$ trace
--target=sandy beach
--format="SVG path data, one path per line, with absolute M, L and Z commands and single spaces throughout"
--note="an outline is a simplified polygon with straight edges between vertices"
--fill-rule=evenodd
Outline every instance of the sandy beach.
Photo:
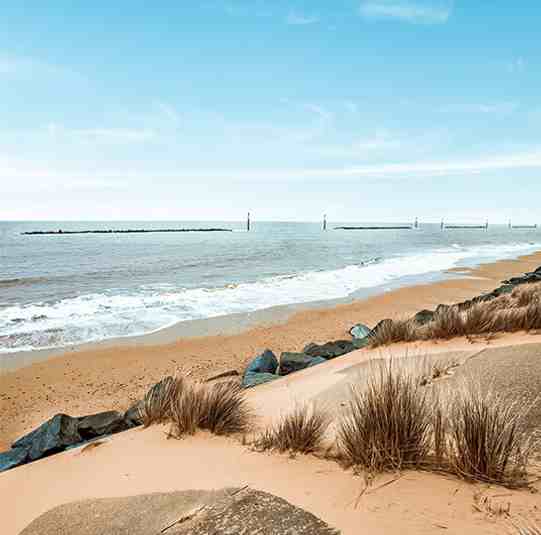
M 449 304 L 468 299 L 497 287 L 503 279 L 530 271 L 541 265 L 541 252 L 516 259 L 482 265 L 474 269 L 453 270 L 454 277 L 437 283 L 401 288 L 351 303 L 325 308 L 302 310 L 277 323 L 269 321 L 256 325 L 249 325 L 242 332 L 178 338 L 175 342 L 159 343 L 159 339 L 151 345 L 143 338 L 121 340 L 112 344 L 86 346 L 82 349 L 48 355 L 47 359 L 4 373 L 0 377 L 0 449 L 7 449 L 14 440 L 57 413 L 79 415 L 113 409 L 123 410 L 142 396 L 149 387 L 166 375 L 179 372 L 199 380 L 224 371 L 235 369 L 241 373 L 249 359 L 267 347 L 275 352 L 300 350 L 309 342 L 324 342 L 332 339 L 349 338 L 348 329 L 357 322 L 373 325 L 385 317 L 396 318 L 410 315 L 424 308 L 433 308 L 441 303 Z

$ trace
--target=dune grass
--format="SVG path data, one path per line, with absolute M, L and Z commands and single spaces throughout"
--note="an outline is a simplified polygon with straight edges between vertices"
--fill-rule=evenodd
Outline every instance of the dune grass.
M 432 443 L 432 405 L 428 390 L 422 387 L 418 378 L 394 361 L 384 361 L 377 364 L 367 378 L 366 385 L 352 388 L 349 411 L 339 424 L 337 440 L 339 455 L 346 464 L 366 470 L 370 473 L 419 467 L 424 464 L 430 452 Z
M 373 347 L 388 345 L 392 343 L 442 339 L 445 340 L 463 336 L 487 335 L 496 333 L 525 331 L 529 331 L 541 329 L 541 282 L 517 287 L 509 294 L 501 296 L 489 301 L 475 303 L 464 309 L 456 305 L 442 308 L 435 313 L 433 320 L 424 325 L 420 325 L 411 319 L 388 321 L 382 323 L 372 338 L 371 343 Z
M 169 376 L 151 388 L 144 398 L 142 411 L 143 421 L 145 427 L 155 424 L 171 423 L 171 436 L 178 437 L 194 434 L 197 429 L 204 429 L 218 435 L 223 435 L 243 432 L 248 429 L 251 417 L 249 408 L 245 400 L 244 393 L 237 382 L 223 382 L 211 384 L 199 384 L 180 376 L 175 378 Z
M 416 374 L 411 366 L 389 360 L 376 362 L 366 380 L 352 388 L 349 411 L 338 424 L 337 444 L 339 456 L 346 464 L 362 470 L 369 474 L 407 469 L 419 469 L 450 473 L 464 479 L 500 485 L 510 488 L 520 488 L 528 485 L 527 469 L 534 449 L 539 443 L 535 435 L 525 430 L 525 420 L 530 407 L 494 393 L 490 388 L 483 388 L 472 380 L 465 381 L 458 387 L 448 388 L 443 396 L 443 390 L 425 382 L 422 365 Z
M 535 436 L 525 430 L 525 418 L 531 407 L 520 402 L 497 394 L 489 387 L 485 388 L 473 380 L 466 380 L 451 396 L 446 405 L 445 423 L 438 448 L 442 453 L 449 471 L 465 479 L 497 484 L 509 487 L 522 487 L 528 485 L 527 470 L 533 448 L 536 444 Z
M 264 431 L 255 439 L 254 448 L 259 451 L 270 450 L 276 450 L 282 453 L 288 451 L 294 453 L 301 453 L 306 454 L 316 452 L 322 448 L 323 440 L 331 421 L 329 415 L 318 407 L 309 405 L 299 405 L 291 412 L 282 417 L 278 423 Z

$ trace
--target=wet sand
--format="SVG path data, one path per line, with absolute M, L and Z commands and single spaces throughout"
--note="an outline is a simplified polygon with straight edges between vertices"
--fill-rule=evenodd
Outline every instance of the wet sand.
M 301 350 L 307 343 L 349 337 L 348 330 L 354 323 L 362 322 L 372 326 L 383 318 L 408 316 L 424 308 L 433 308 L 441 303 L 449 304 L 471 298 L 481 293 L 494 289 L 502 280 L 534 269 L 541 265 L 541 252 L 514 260 L 508 260 L 484 265 L 474 269 L 453 270 L 454 278 L 434 283 L 401 288 L 379 295 L 332 307 L 301 310 L 277 321 L 271 317 L 261 323 L 247 322 L 245 330 L 229 329 L 236 323 L 234 319 L 222 318 L 224 334 L 183 337 L 171 341 L 172 331 L 161 335 L 169 337 L 160 341 L 160 332 L 153 336 L 151 344 L 147 336 L 105 344 L 87 345 L 77 350 L 51 353 L 48 358 L 0 375 L 0 450 L 8 448 L 11 442 L 56 413 L 63 412 L 76 416 L 111 409 L 122 410 L 141 397 L 149 386 L 168 374 L 179 372 L 201 379 L 223 371 L 235 369 L 241 372 L 249 359 L 267 347 L 276 352 Z

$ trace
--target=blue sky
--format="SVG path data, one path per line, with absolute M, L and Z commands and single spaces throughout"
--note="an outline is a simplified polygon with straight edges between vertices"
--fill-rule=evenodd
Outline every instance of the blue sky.
M 541 222 L 539 203 L 541 188 L 541 46 L 539 36 L 541 5 L 535 0 L 477 2 L 462 0 L 205 0 L 188 2 L 100 1 L 89 2 L 20 0 L 2 5 L 0 21 L 0 173 L 3 219 L 242 219 L 248 209 L 263 220 L 318 220 L 325 211 L 333 220 L 409 220 L 416 215 L 425 220 L 503 221 Z

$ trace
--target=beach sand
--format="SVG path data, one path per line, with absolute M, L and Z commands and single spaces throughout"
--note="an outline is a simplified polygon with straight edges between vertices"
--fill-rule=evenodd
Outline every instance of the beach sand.
M 529 271 L 541 265 L 541 252 L 516 259 L 487 264 L 474 269 L 453 270 L 454 278 L 430 284 L 400 288 L 380 295 L 328 308 L 302 310 L 293 314 L 285 321 L 248 326 L 243 332 L 199 337 L 181 338 L 171 343 L 150 344 L 144 339 L 127 339 L 114 344 L 87 346 L 79 350 L 58 352 L 58 355 L 0 375 L 0 450 L 7 449 L 14 440 L 57 413 L 61 412 L 76 416 L 112 409 L 123 410 L 142 396 L 149 387 L 166 375 L 178 372 L 200 379 L 228 370 L 235 369 L 241 372 L 249 359 L 265 348 L 269 348 L 276 352 L 301 350 L 308 342 L 325 342 L 332 339 L 349 338 L 348 330 L 354 323 L 362 322 L 372 326 L 385 317 L 395 318 L 410 315 L 424 308 L 433 308 L 441 303 L 449 304 L 468 299 L 498 286 L 503 279 Z

